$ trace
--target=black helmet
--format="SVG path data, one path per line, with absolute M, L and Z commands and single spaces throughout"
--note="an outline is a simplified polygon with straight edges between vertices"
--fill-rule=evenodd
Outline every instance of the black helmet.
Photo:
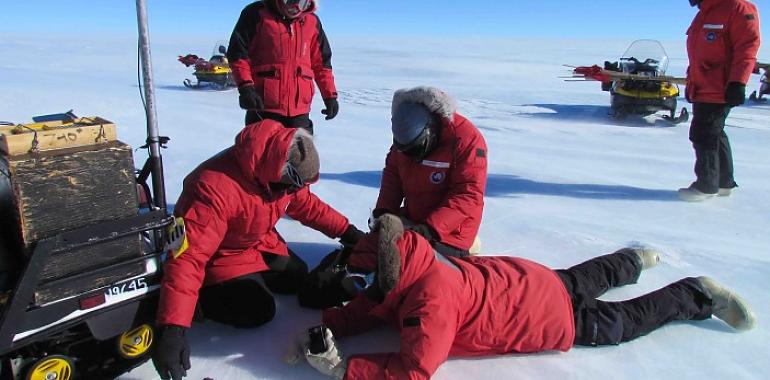
M 392 122 L 393 144 L 396 149 L 410 157 L 420 160 L 429 154 L 435 147 L 438 136 L 438 129 L 435 122 L 435 117 L 424 105 L 413 102 L 405 102 L 393 111 L 391 122 Z

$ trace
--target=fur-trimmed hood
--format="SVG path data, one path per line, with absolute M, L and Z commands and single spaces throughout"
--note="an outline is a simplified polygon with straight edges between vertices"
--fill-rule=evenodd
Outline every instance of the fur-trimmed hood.
M 411 102 L 423 105 L 431 112 L 447 120 L 451 121 L 455 112 L 457 112 L 457 105 L 455 100 L 443 91 L 437 88 L 429 86 L 420 86 L 409 89 L 400 89 L 395 92 L 393 96 L 392 107 L 392 114 L 395 114 L 397 109 L 404 103 Z
M 374 231 L 363 238 L 356 246 L 349 260 L 349 265 L 364 270 L 377 271 L 376 277 L 381 290 L 386 294 L 386 304 L 388 299 L 398 299 L 401 293 L 413 285 L 428 269 L 436 260 L 434 252 L 429 242 L 416 233 L 410 230 L 405 230 L 400 218 L 391 214 L 385 214 L 377 219 L 377 226 Z

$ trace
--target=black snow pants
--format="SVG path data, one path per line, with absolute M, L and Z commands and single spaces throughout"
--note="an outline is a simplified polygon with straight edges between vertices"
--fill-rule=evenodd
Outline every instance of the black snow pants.
M 284 125 L 287 128 L 303 128 L 312 135 L 313 133 L 313 125 L 312 121 L 309 117 L 309 114 L 302 114 L 291 117 L 273 113 L 265 112 L 247 111 L 245 118 L 245 126 L 265 119 L 269 119 L 277 121 Z
M 574 344 L 583 346 L 614 345 L 645 335 L 669 322 L 677 320 L 701 320 L 711 317 L 711 299 L 701 288 L 696 278 L 686 278 L 655 291 L 631 300 L 615 302 L 602 301 L 595 299 L 611 288 L 635 283 L 640 275 L 642 265 L 636 254 L 630 249 L 622 249 L 614 253 L 598 257 L 564 270 L 556 270 L 572 299 L 576 334 Z
M 270 321 L 275 317 L 276 305 L 272 292 L 284 294 L 296 293 L 299 285 L 303 282 L 307 273 L 307 266 L 304 261 L 290 250 L 288 257 L 269 254 L 262 255 L 271 270 L 246 275 L 217 284 L 206 286 L 200 289 L 199 300 L 200 310 L 205 318 L 209 319 L 238 328 L 255 328 Z
M 693 103 L 693 119 L 690 126 L 689 137 L 695 151 L 696 159 L 694 170 L 697 178 L 693 186 L 700 191 L 709 194 L 717 193 L 720 188 L 733 188 L 737 186 L 733 176 L 733 164 L 731 148 L 728 137 L 724 131 L 725 121 L 732 107 L 725 104 L 699 103 Z

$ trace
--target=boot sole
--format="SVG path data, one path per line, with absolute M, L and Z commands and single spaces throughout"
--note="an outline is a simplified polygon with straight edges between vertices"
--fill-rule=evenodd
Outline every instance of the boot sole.
M 703 193 L 695 194 L 689 189 L 678 189 L 678 195 L 679 199 L 688 202 L 701 202 L 711 198 L 716 197 L 719 193 L 711 194 Z

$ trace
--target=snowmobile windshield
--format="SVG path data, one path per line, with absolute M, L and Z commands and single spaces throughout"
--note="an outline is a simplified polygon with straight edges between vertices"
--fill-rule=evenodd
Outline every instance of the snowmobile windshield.
M 229 41 L 221 40 L 215 44 L 212 50 L 211 57 L 213 58 L 210 60 L 215 60 L 215 58 L 220 57 L 225 57 L 227 52 L 228 42 Z
M 624 73 L 655 76 L 665 75 L 669 60 L 666 51 L 658 40 L 637 40 L 632 43 L 620 59 L 620 64 Z

